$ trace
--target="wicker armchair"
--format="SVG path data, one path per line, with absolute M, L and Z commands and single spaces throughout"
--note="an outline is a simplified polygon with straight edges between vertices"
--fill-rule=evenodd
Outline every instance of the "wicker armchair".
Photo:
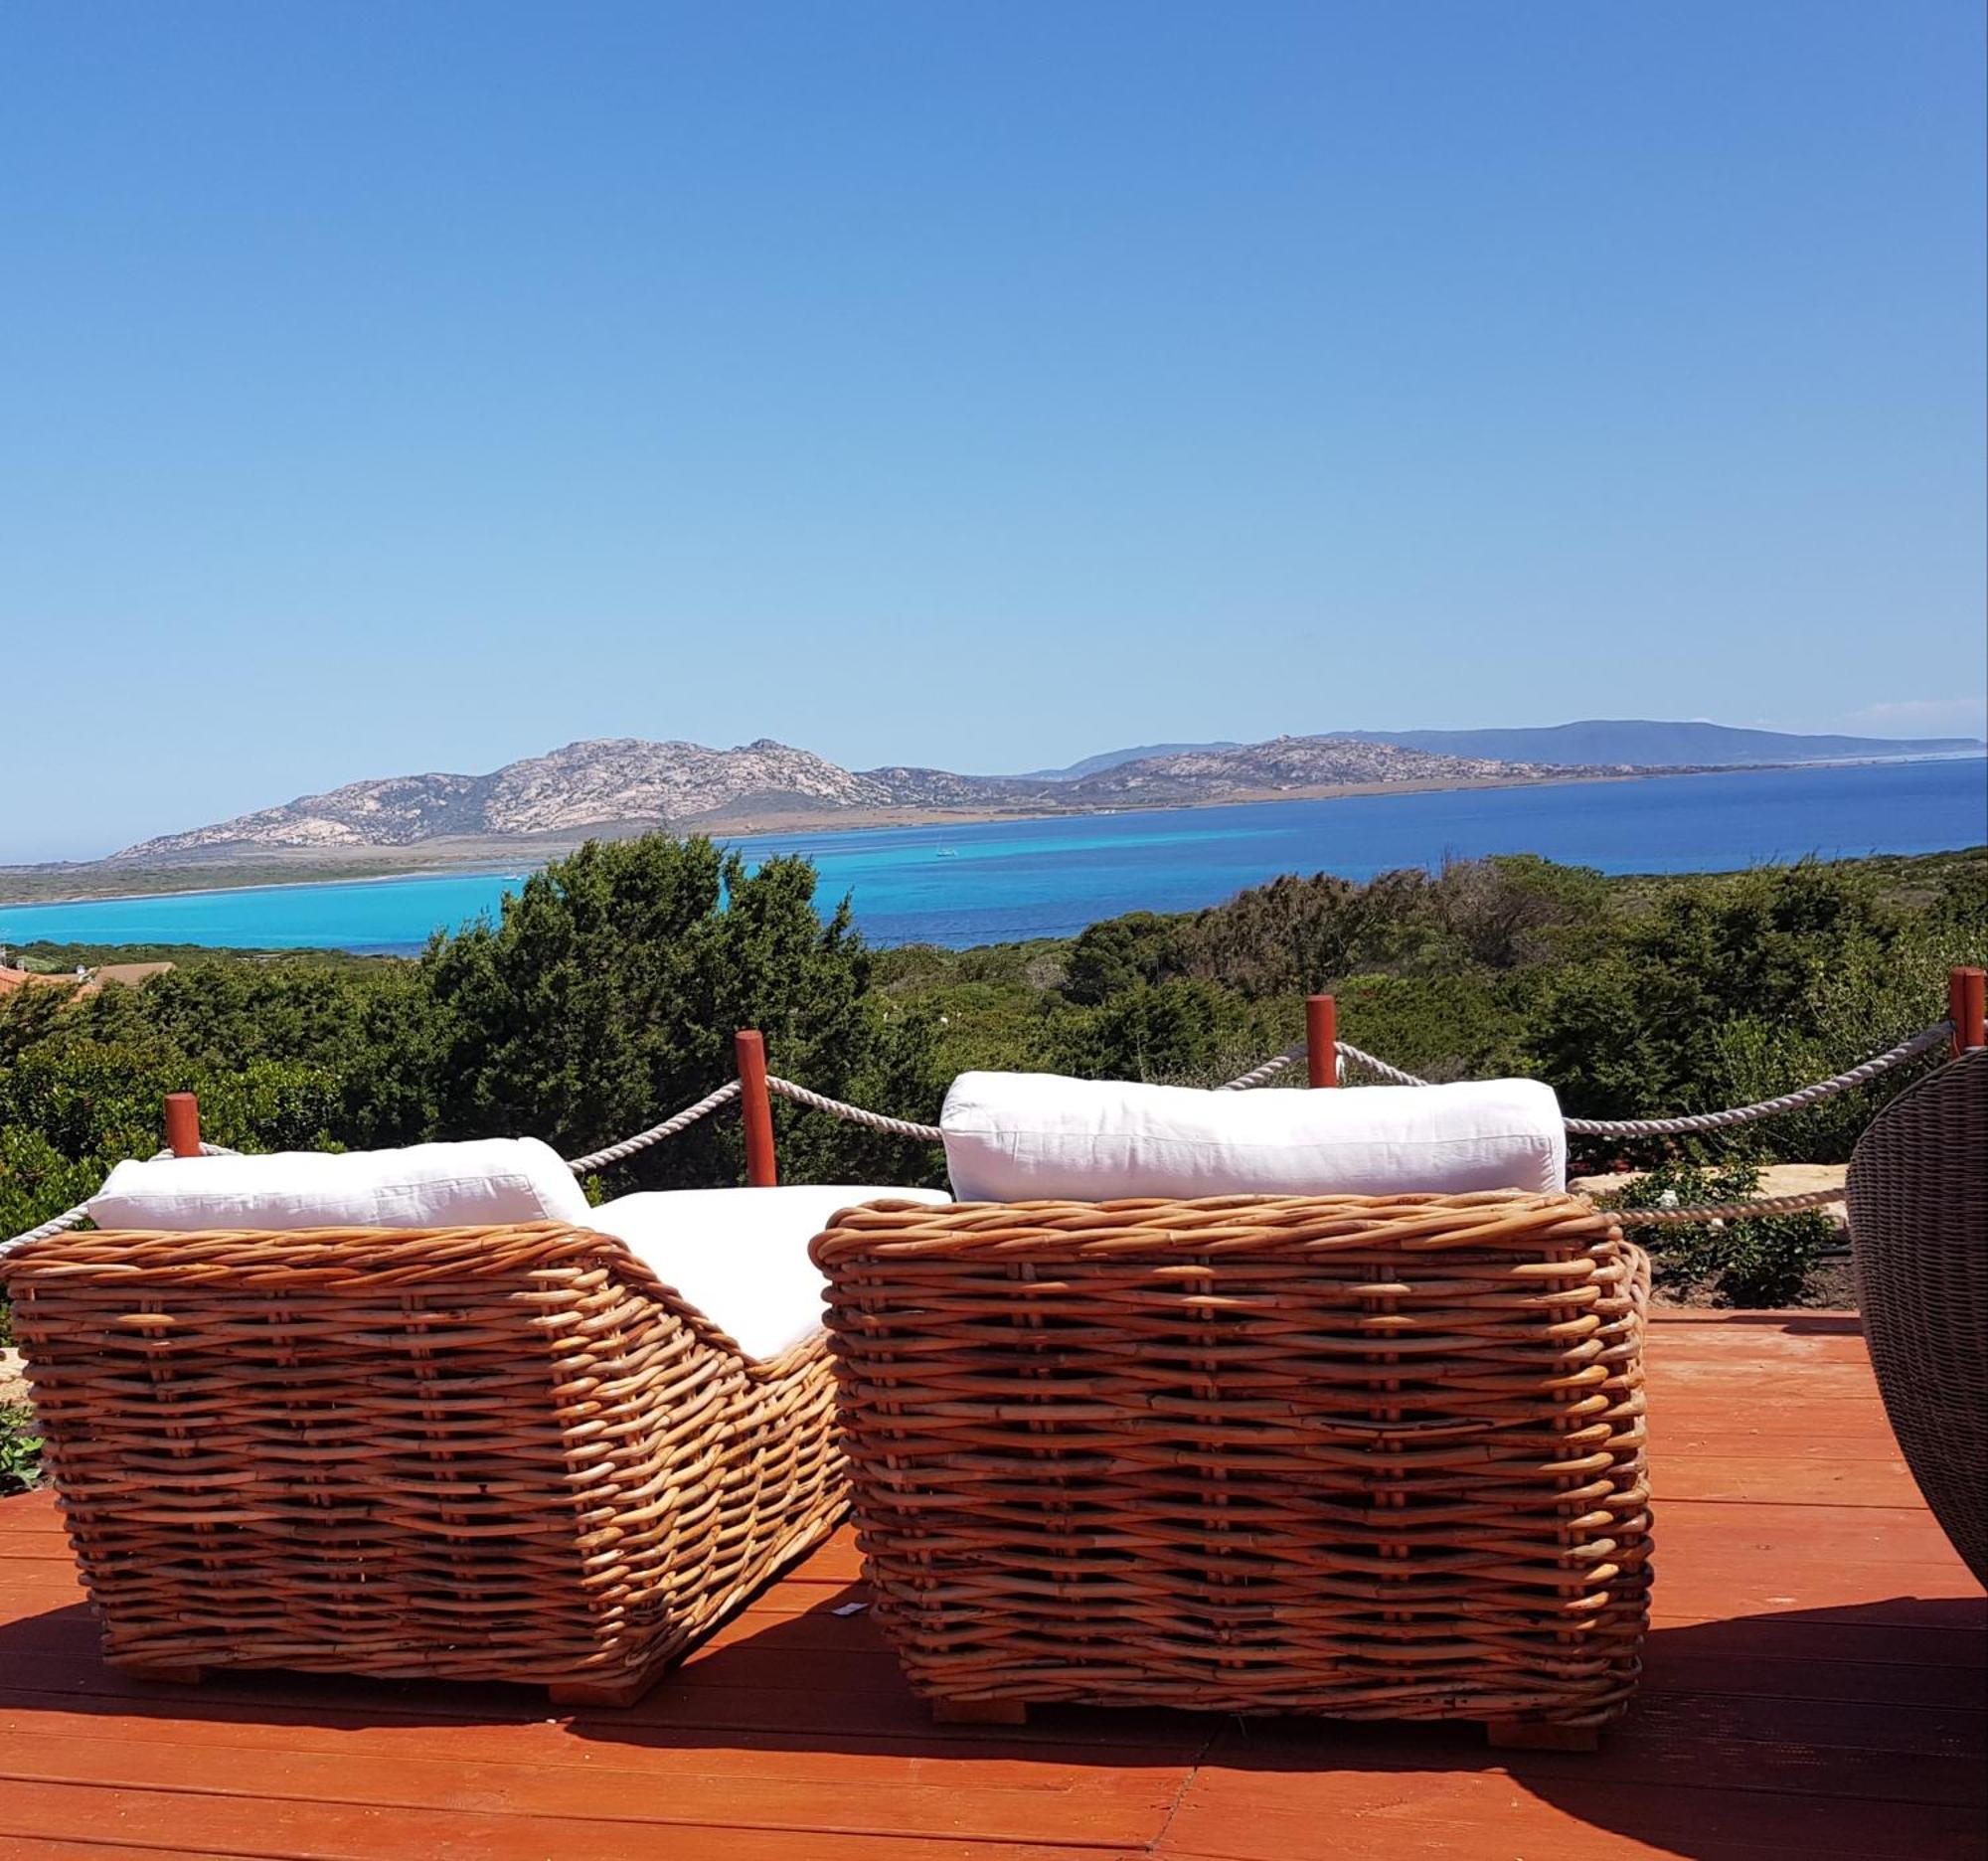
M 1883 1107 L 1855 1146 L 1846 1186 L 1854 1268 L 1871 1355 L 1888 1416 L 1911 1472 L 1933 1513 L 1976 1578 L 1988 1585 L 1988 1049 L 1974 1049 L 1928 1076 Z
M 840 1459 L 831 1439 L 832 1376 L 822 1335 L 756 1362 L 613 1240 L 581 1228 L 551 1224 L 496 1229 L 73 1234 L 27 1246 L 4 1264 L 59 1498 L 113 1663 L 156 1678 L 195 1679 L 207 1668 L 244 1667 L 545 1684 L 561 1704 L 621 1703 L 760 1582 L 829 1533 L 845 1506 Z
M 1026 1702 L 1058 1701 L 1487 1723 L 1495 1742 L 1588 1748 L 1633 1692 L 1647 1616 L 1649 1531 L 1641 1386 L 1648 1263 L 1608 1219 L 1574 1197 L 1505 1192 L 1449 1196 L 1282 1197 L 868 1207 L 846 1211 L 813 1248 L 828 1275 L 841 1426 L 876 1616 L 914 1686 L 942 1715 L 1013 1722 Z

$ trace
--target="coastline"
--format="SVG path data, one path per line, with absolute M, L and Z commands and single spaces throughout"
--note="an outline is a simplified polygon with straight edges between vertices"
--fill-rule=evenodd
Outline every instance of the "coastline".
M 1532 775 L 1319 784 L 1187 798 L 1128 800 L 1107 806 L 981 808 L 888 807 L 827 814 L 815 809 L 702 817 L 675 824 L 656 821 L 612 821 L 526 837 L 491 837 L 399 848 L 304 849 L 167 866 L 119 866 L 106 861 L 0 867 L 0 908 L 29 912 L 44 908 L 455 878 L 524 876 L 591 839 L 618 840 L 657 830 L 704 835 L 724 845 L 788 836 L 860 836 L 874 832 L 1179 814 L 1271 803 L 1652 782 L 1673 779 L 1985 759 L 1940 757 L 1843 759 L 1820 762 L 1699 765 Z
M 0 867 L 0 906 L 26 910 L 47 906 L 124 902 L 169 896 L 194 896 L 451 877 L 494 876 L 521 864 L 533 870 L 592 839 L 623 839 L 654 830 L 705 836 L 722 843 L 779 835 L 849 833 L 1194 811 L 1261 803 L 1641 781 L 1711 773 L 1752 772 L 1794 765 L 1758 764 L 1735 768 L 1661 768 L 1533 776 L 1342 783 L 1253 790 L 1204 797 L 1129 801 L 1107 807 L 982 809 L 877 808 L 832 815 L 800 810 L 737 817 L 702 817 L 675 824 L 660 821 L 595 823 L 584 828 L 539 836 L 465 842 L 456 858 L 433 844 L 407 850 L 404 864 L 394 848 L 311 849 L 174 866 L 108 868 L 110 861 L 73 862 L 63 879 L 100 871 L 115 890 L 86 885 L 81 890 L 42 892 L 20 887 L 20 879 L 50 871 L 49 865 Z M 156 878 L 160 883 L 128 890 L 133 877 Z M 189 883 L 170 883 L 180 873 Z

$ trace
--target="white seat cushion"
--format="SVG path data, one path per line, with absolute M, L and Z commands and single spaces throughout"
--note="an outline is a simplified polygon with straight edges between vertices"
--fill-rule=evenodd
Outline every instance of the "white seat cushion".
M 293 1230 L 322 1227 L 440 1228 L 507 1225 L 554 1221 L 584 1225 L 590 1216 L 586 1198 L 572 1172 L 547 1143 L 529 1138 L 424 1144 L 383 1151 L 333 1153 L 315 1152 L 135 1160 L 118 1163 L 87 1210 L 100 1228 L 131 1230 Z
M 808 1337 L 822 1322 L 824 1276 L 808 1258 L 808 1245 L 840 1209 L 888 1197 L 941 1205 L 951 1200 L 943 1191 L 884 1186 L 795 1185 L 769 1188 L 726 1188 L 635 1193 L 604 1203 L 590 1212 L 590 1226 L 623 1242 L 650 1269 L 737 1341 L 747 1357 L 770 1358 Z
M 1565 1188 L 1565 1129 L 1556 1095 L 1540 1081 L 1506 1080 L 1413 1089 L 1263 1090 L 1232 1093 L 1016 1074 L 967 1073 L 954 1080 L 940 1118 L 954 1193 L 961 1201 L 1208 1196 L 1238 1193 L 1285 1194 L 1458 1192 L 1505 1189 L 1547 1192 Z

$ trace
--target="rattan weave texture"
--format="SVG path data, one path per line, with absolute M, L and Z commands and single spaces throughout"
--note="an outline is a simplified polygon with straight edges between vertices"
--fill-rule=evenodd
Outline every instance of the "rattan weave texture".
M 1476 1195 L 869 1207 L 845 1212 L 813 1248 L 828 1273 L 841 1425 L 875 1611 L 916 1691 L 939 1702 L 1076 1701 L 1375 1718 L 1520 1720 L 1591 1728 L 1621 1713 L 1635 1685 L 1648 1606 L 1650 1540 L 1641 1360 L 1649 1266 L 1607 1217 L 1570 1196 Z
M 611 1239 L 580 1228 L 542 1226 L 441 1231 L 332 1230 L 282 1234 L 83 1233 L 33 1244 L 5 1264 L 62 1508 L 113 1661 L 146 1668 L 255 1667 L 547 1684 L 574 1698 L 630 1696 L 658 1666 L 835 1525 L 846 1499 L 832 1435 L 833 1382 L 823 1338 L 756 1363 Z
M 1988 1049 L 1974 1049 L 1927 1077 L 1883 1107 L 1854 1148 L 1846 1189 L 1854 1268 L 1871 1355 L 1889 1420 L 1925 1501 L 1976 1578 L 1988 1585 Z

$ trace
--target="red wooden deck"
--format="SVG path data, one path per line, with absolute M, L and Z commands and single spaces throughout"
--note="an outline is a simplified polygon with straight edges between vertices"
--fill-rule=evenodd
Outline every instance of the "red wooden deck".
M 1649 1356 L 1660 1562 L 1645 1690 L 1598 1756 L 1492 1754 L 1467 1728 L 1388 1729 L 1064 1710 L 1016 1732 L 930 1727 L 864 1616 L 832 1613 L 863 1592 L 847 1532 L 758 1600 L 634 1710 L 557 1717 L 525 1691 L 236 1678 L 192 1689 L 128 1684 L 102 1667 L 48 1496 L 0 1500 L 0 1857 L 181 1855 L 702 1861 L 909 1861 L 914 1857 L 1169 1856 L 1178 1861 L 1611 1860 L 1625 1856 L 1978 1859 L 1988 1847 L 1988 1606 L 1921 1505 L 1886 1428 L 1855 1321 L 1822 1315 L 1695 1317 L 1659 1324 Z

